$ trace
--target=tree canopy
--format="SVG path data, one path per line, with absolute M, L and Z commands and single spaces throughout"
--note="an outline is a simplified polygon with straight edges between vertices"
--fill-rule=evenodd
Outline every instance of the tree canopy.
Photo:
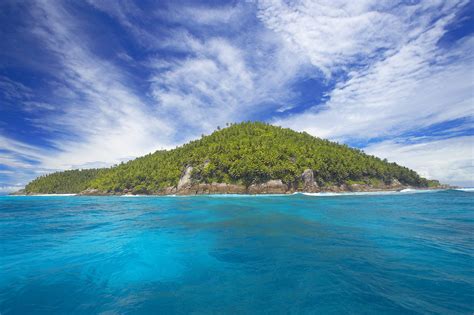
M 31 193 L 42 193 L 46 194 L 51 193 L 61 194 L 72 193 L 78 193 L 88 188 L 92 180 L 98 177 L 99 173 L 105 171 L 105 169 L 86 169 L 84 170 L 70 170 L 43 175 L 30 182 L 25 188 L 25 191 Z
M 79 170 L 60 172 L 40 177 L 26 186 L 26 192 L 51 193 L 75 193 L 88 188 L 95 188 L 103 191 L 118 192 L 128 189 L 137 193 L 152 193 L 171 186 L 176 186 L 186 166 L 193 166 L 192 179 L 198 182 L 207 183 L 213 182 L 241 184 L 248 186 L 255 183 L 261 183 L 273 179 L 280 179 L 287 184 L 298 187 L 301 183 L 301 174 L 306 169 L 313 169 L 315 180 L 320 186 L 350 183 L 367 183 L 380 182 L 389 183 L 395 179 L 405 185 L 425 187 L 434 183 L 421 177 L 414 171 L 407 168 L 367 154 L 360 150 L 345 145 L 314 137 L 304 132 L 299 132 L 259 122 L 244 122 L 220 129 L 209 135 L 171 150 L 161 150 L 107 169 Z

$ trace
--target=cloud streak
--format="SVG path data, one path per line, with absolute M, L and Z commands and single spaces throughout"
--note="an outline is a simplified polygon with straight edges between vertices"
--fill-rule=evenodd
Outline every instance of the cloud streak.
M 92 54 L 84 42 L 80 31 L 81 25 L 76 25 L 72 16 L 65 8 L 47 1 L 40 2 L 31 10 L 37 22 L 34 32 L 58 59 L 62 66 L 62 71 L 55 74 L 55 79 L 74 92 L 63 94 L 61 90 L 58 95 L 63 101 L 62 112 L 45 117 L 40 122 L 58 130 L 67 130 L 68 137 L 51 139 L 53 146 L 57 148 L 59 153 L 41 160 L 42 164 L 48 168 L 66 168 L 71 165 L 80 165 L 95 161 L 114 163 L 123 158 L 144 154 L 155 148 L 170 146 L 167 139 L 173 134 L 170 124 L 156 116 L 153 111 L 145 105 L 141 97 L 131 88 L 126 75 L 114 64 Z
M 454 17 L 455 8 L 463 3 L 449 3 L 430 6 L 422 3 L 404 8 L 396 8 L 395 12 L 375 11 L 377 4 L 369 1 L 347 5 L 337 5 L 328 9 L 325 5 L 313 1 L 291 8 L 282 4 L 264 7 L 262 16 L 270 26 L 285 33 L 287 38 L 299 49 L 306 51 L 312 62 L 329 76 L 328 68 L 334 72 L 358 62 L 364 65 L 348 72 L 347 78 L 340 81 L 328 95 L 329 100 L 323 106 L 316 104 L 304 113 L 276 121 L 276 123 L 303 130 L 319 136 L 342 140 L 353 138 L 369 138 L 398 135 L 406 131 L 446 121 L 473 116 L 472 94 L 474 81 L 465 79 L 472 76 L 472 38 L 465 40 L 449 50 L 441 49 L 437 44 L 446 31 L 446 27 Z M 386 43 L 390 49 L 380 53 Z M 357 21 L 358 28 L 353 27 L 352 19 Z M 370 57 L 373 52 L 379 52 L 376 57 Z M 334 42 L 347 44 L 335 45 Z
M 365 150 L 367 153 L 375 155 L 417 170 L 421 175 L 426 177 L 440 180 L 442 182 L 470 187 L 474 186 L 474 137 L 469 136 L 467 137 L 462 137 L 411 144 L 398 143 L 393 140 L 389 140 L 373 145 L 368 146 Z

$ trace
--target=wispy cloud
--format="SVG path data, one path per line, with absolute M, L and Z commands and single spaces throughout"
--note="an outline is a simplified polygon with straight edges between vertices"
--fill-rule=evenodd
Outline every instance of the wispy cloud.
M 23 84 L 15 81 L 9 78 L 4 76 L 0 76 L 0 92 L 6 100 L 21 100 L 32 96 L 33 92 L 32 90 Z
M 393 54 L 402 49 L 404 45 L 416 39 L 428 30 L 437 19 L 453 13 L 455 9 L 461 7 L 466 1 L 423 2 L 413 3 L 394 1 L 387 2 L 374 0 L 354 1 L 344 1 L 306 0 L 291 2 L 276 0 L 261 0 L 259 4 L 258 16 L 265 24 L 269 28 L 282 35 L 291 46 L 301 54 L 307 55 L 312 63 L 318 67 L 327 75 L 344 70 L 351 70 L 355 66 L 363 66 Z
M 168 123 L 162 120 L 149 108 L 145 105 L 141 97 L 130 87 L 126 74 L 114 64 L 97 56 L 91 52 L 80 31 L 81 25 L 77 25 L 72 15 L 61 5 L 46 1 L 38 3 L 31 11 L 36 20 L 36 26 L 33 31 L 57 58 L 63 67 L 61 72 L 54 74 L 55 79 L 78 93 L 58 95 L 65 101 L 62 105 L 62 112 L 44 118 L 43 123 L 60 130 L 68 130 L 68 137 L 51 139 L 52 144 L 58 149 L 58 154 L 40 160 L 46 168 L 66 168 L 71 165 L 80 165 L 95 161 L 113 163 L 122 158 L 140 155 L 163 146 L 169 146 L 168 140 L 172 132 Z
M 397 135 L 407 131 L 455 119 L 472 117 L 474 111 L 472 93 L 474 89 L 474 81 L 469 79 L 473 65 L 472 50 L 472 39 L 459 44 L 456 54 L 460 52 L 463 56 L 458 56 L 447 53 L 443 55 L 431 54 L 434 47 L 424 47 L 422 43 L 412 42 L 395 54 L 363 70 L 351 73 L 349 79 L 338 85 L 329 95 L 329 100 L 323 107 L 316 106 L 301 114 L 286 118 L 279 123 L 295 128 L 302 129 L 319 136 L 345 140 L 353 138 L 366 139 Z M 430 43 L 435 45 L 436 38 Z
M 173 22 L 178 22 L 195 27 L 221 27 L 225 26 L 230 28 L 239 27 L 248 19 L 249 15 L 248 10 L 254 7 L 250 3 L 238 2 L 231 5 L 227 4 L 211 7 L 206 5 L 192 4 L 185 6 L 172 6 L 165 9 L 167 10 L 159 10 L 157 13 L 160 17 Z
M 0 193 L 10 192 L 22 188 L 26 182 L 39 175 L 42 173 L 54 171 L 51 169 L 47 169 L 42 166 L 40 161 L 46 160 L 50 156 L 55 154 L 54 150 L 50 150 L 43 148 L 41 148 L 8 138 L 0 135 Z
M 411 144 L 398 143 L 394 140 L 390 140 L 370 146 L 365 149 L 366 152 L 401 164 L 417 170 L 420 174 L 429 178 L 439 179 L 442 182 L 472 187 L 474 183 L 474 137 L 462 137 Z
M 0 135 L 0 148 L 4 151 L 3 156 L 12 159 L 6 155 L 6 152 L 11 152 L 10 156 L 14 156 L 18 157 L 11 160 L 18 161 L 26 159 L 35 161 L 45 159 L 49 156 L 46 149 L 42 149 L 32 145 L 27 144 L 23 142 L 14 140 L 10 138 Z
M 0 194 L 6 194 L 17 191 L 23 188 L 23 186 L 21 185 L 14 185 L 0 184 Z
M 286 51 L 276 49 L 273 55 L 275 59 L 271 62 L 262 62 L 266 56 L 264 52 L 275 48 L 276 43 L 271 41 L 261 42 L 250 50 L 244 49 L 233 44 L 224 38 L 216 37 L 203 41 L 188 36 L 182 40 L 188 41 L 190 57 L 168 64 L 165 69 L 161 71 L 162 62 L 157 65 L 158 70 L 152 81 L 152 92 L 160 107 L 169 116 L 178 117 L 179 121 L 195 130 L 210 131 L 220 124 L 246 119 L 270 106 L 278 106 L 287 99 L 291 92 L 287 86 L 300 66 L 299 62 L 284 60 L 288 56 Z
M 132 22 L 140 13 L 140 9 L 135 9 L 131 15 L 125 13 L 123 5 L 94 4 L 101 10 L 117 18 L 131 34 L 141 34 L 138 42 L 148 49 L 155 49 L 157 57 L 150 57 L 145 64 L 152 73 L 150 79 L 150 93 L 156 102 L 149 104 L 158 111 L 160 117 L 166 117 L 176 122 L 179 130 L 179 140 L 183 141 L 211 131 L 218 125 L 252 118 L 260 113 L 278 108 L 292 97 L 291 83 L 298 75 L 298 71 L 305 66 L 306 57 L 301 57 L 290 50 L 280 36 L 263 27 L 255 18 L 254 5 L 240 4 L 232 6 L 220 6 L 216 8 L 203 5 L 192 5 L 181 7 L 172 6 L 150 12 L 147 17 L 159 18 L 178 26 L 169 30 L 164 34 L 159 31 L 152 33 L 149 28 L 145 28 L 140 23 L 136 24 Z M 146 44 L 141 40 L 146 38 Z
M 472 74 L 472 38 L 467 39 L 449 50 L 441 49 L 437 44 L 446 31 L 446 26 L 453 18 L 460 3 L 423 3 L 386 9 L 371 1 L 343 5 L 339 3 L 331 8 L 313 1 L 293 8 L 282 5 L 265 7 L 262 16 L 270 26 L 282 31 L 297 48 L 306 51 L 313 63 L 329 75 L 328 70 L 337 71 L 352 66 L 345 80 L 340 81 L 328 95 L 329 99 L 324 105 L 318 104 L 301 114 L 288 117 L 276 122 L 295 128 L 305 130 L 319 136 L 338 139 L 359 138 L 369 138 L 399 134 L 404 131 L 445 121 L 473 115 L 472 100 L 474 80 L 467 80 Z M 388 44 L 386 52 L 379 53 Z M 352 67 L 359 61 L 360 67 Z M 354 18 L 358 26 L 354 28 Z

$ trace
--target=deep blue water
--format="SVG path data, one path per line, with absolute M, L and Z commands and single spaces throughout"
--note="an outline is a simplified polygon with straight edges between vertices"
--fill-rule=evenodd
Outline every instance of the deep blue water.
M 152 197 L 133 198 L 109 197 L 0 197 L 0 314 L 151 314 L 343 314 L 473 314 L 474 307 L 474 192 L 440 191 L 425 193 L 367 196 L 314 196 Z

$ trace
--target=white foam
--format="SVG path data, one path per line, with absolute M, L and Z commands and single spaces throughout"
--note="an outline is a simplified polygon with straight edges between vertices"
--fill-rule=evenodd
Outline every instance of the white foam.
M 27 196 L 44 197 L 58 197 L 71 196 L 75 196 L 78 194 L 36 194 L 32 195 L 27 195 Z
M 228 198 L 249 197 L 265 197 L 286 196 L 291 196 L 291 194 L 196 194 L 192 195 L 164 195 L 161 197 L 177 197 L 181 198 L 190 197 L 204 197 L 223 198 Z
M 142 197 L 157 197 L 153 195 L 135 194 L 137 195 L 120 195 L 119 197 L 131 198 Z
M 444 189 L 405 189 L 403 190 L 402 190 L 398 193 L 429 193 L 441 191 L 446 190 Z
M 374 195 L 381 195 L 396 194 L 400 192 L 394 191 L 378 191 L 376 192 L 342 192 L 338 193 L 334 192 L 325 192 L 315 193 L 311 193 L 303 192 L 298 194 L 300 194 L 308 196 L 322 197 L 343 196 L 353 196 Z
M 334 192 L 307 193 L 306 192 L 296 193 L 297 194 L 302 194 L 308 196 L 322 197 L 343 196 L 353 196 L 376 195 L 394 195 L 407 194 L 420 193 L 435 192 L 440 190 L 432 190 L 424 189 L 426 190 L 418 189 L 411 189 L 407 188 L 400 191 L 382 191 L 360 192 L 342 192 L 338 193 Z
M 230 198 L 235 197 L 267 197 L 284 196 L 288 196 L 291 194 L 203 194 L 199 196 L 205 196 L 221 198 L 225 198 L 230 197 Z
M 474 192 L 474 188 L 470 187 L 466 187 L 468 188 L 456 188 L 455 190 L 467 192 Z
M 250 197 L 264 197 L 287 196 L 291 196 L 291 194 L 202 194 L 182 195 L 178 195 L 174 194 L 172 195 L 120 195 L 116 197 L 120 197 L 126 198 L 147 197 L 157 198 L 174 197 L 179 198 L 200 197 L 204 197 L 223 198 L 227 198 Z
M 359 192 L 321 192 L 317 193 L 299 192 L 295 192 L 291 194 L 207 194 L 185 195 L 175 195 L 177 194 L 169 195 L 120 195 L 119 197 L 131 198 L 140 197 L 154 197 L 156 198 L 171 197 L 183 198 L 196 197 L 229 198 L 250 197 L 276 197 L 298 195 L 302 195 L 320 197 L 347 196 L 353 196 L 376 195 L 396 195 L 405 194 L 424 193 L 428 193 L 435 192 L 441 190 L 431 189 L 416 189 L 408 188 L 398 191 L 381 191 Z

